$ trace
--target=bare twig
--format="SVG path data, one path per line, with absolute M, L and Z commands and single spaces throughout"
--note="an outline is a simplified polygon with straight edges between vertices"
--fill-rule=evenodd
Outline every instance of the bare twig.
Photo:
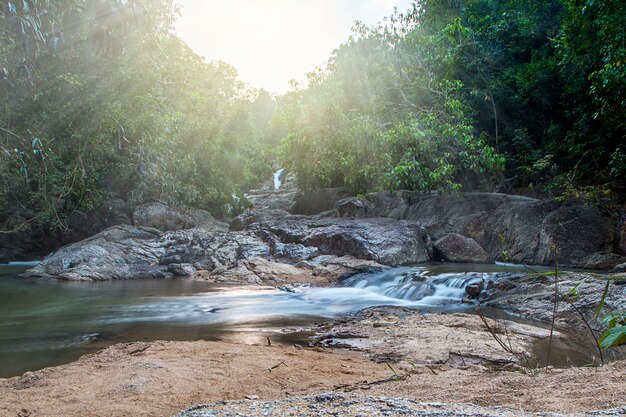
M 279 363 L 275 365 L 270 368 L 269 369 L 270 372 L 275 369 L 276 369 L 280 366 L 282 365 L 286 366 L 288 365 L 284 362 L 283 361 L 279 362 Z
M 477 311 L 480 318 L 484 324 L 487 330 L 496 341 L 506 352 L 518 357 L 523 356 L 524 352 L 518 352 L 513 349 L 509 341 L 508 345 L 498 336 L 495 329 L 490 326 L 488 322 L 483 313 L 481 305 L 480 306 L 480 302 L 477 307 Z
M 561 203 L 557 215 L 556 223 L 554 229 L 553 239 L 555 268 L 554 273 L 554 294 L 553 309 L 550 330 L 549 340 L 546 358 L 546 366 L 550 365 L 549 364 L 551 351 L 553 339 L 554 329 L 556 321 L 558 307 L 559 297 L 558 285 L 559 281 L 558 260 L 558 230 L 560 223 L 560 219 L 564 205 L 565 204 Z

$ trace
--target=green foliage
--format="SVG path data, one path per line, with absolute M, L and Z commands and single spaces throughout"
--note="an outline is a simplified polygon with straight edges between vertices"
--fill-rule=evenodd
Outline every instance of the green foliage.
M 311 74 L 308 88 L 295 90 L 279 109 L 288 138 L 283 149 L 283 157 L 305 187 L 344 185 L 359 191 L 388 187 L 428 191 L 432 190 L 483 189 L 524 187 L 554 194 L 563 194 L 565 185 L 580 188 L 601 184 L 617 188 L 626 179 L 626 157 L 624 152 L 626 93 L 626 9 L 623 1 L 569 0 L 465 0 L 453 1 L 421 0 L 406 14 L 395 13 L 377 27 L 355 26 L 352 38 L 334 52 L 327 67 Z M 377 155 L 370 159 L 361 149 Z M 504 183 L 501 171 L 509 179 Z
M 219 214 L 242 208 L 233 196 L 248 188 L 261 177 L 270 176 L 268 160 L 263 158 L 262 129 L 268 123 L 253 106 L 256 93 L 237 80 L 235 69 L 223 63 L 206 63 L 171 33 L 176 11 L 173 0 L 34 1 L 4 2 L 0 8 L 0 129 L 0 175 L 2 179 L 3 217 L 19 217 L 48 228 L 66 228 L 68 218 L 75 212 L 87 212 L 95 208 L 106 198 L 117 197 L 136 204 L 153 199 L 203 208 Z
M 619 346 L 626 344 L 626 313 L 619 313 L 607 316 L 603 319 L 603 323 L 607 326 L 608 329 L 598 341 L 599 346 L 606 349 Z
M 491 184 L 503 167 L 504 160 L 475 128 L 470 117 L 471 111 L 461 97 L 462 83 L 443 74 L 442 68 L 451 58 L 449 28 L 432 33 L 419 26 L 420 12 L 417 6 L 412 13 L 392 15 L 387 23 L 371 28 L 356 24 L 353 38 L 334 52 L 328 67 L 309 74 L 309 88 L 293 90 L 278 108 L 279 119 L 289 133 L 283 145 L 282 156 L 288 168 L 295 172 L 302 187 L 345 186 L 357 193 L 384 188 L 407 189 L 421 191 L 457 191 L 464 187 L 477 188 Z
M 569 197 L 597 199 L 624 183 L 626 176 L 625 121 L 626 95 L 626 11 L 622 0 L 492 0 L 416 1 L 407 13 L 395 13 L 373 28 L 357 23 L 350 38 L 333 52 L 326 67 L 310 72 L 306 88 L 294 82 L 292 91 L 276 99 L 263 91 L 254 91 L 237 80 L 235 69 L 220 62 L 206 63 L 171 33 L 177 12 L 174 0 L 7 0 L 0 5 L 0 224 L 15 218 L 47 228 L 65 229 L 73 212 L 89 212 L 107 198 L 122 198 L 134 204 L 153 199 L 196 206 L 232 216 L 247 205 L 240 195 L 260 178 L 269 178 L 271 165 L 278 156 L 297 177 L 302 188 L 345 186 L 358 193 L 387 188 L 411 189 L 419 192 L 526 188 Z

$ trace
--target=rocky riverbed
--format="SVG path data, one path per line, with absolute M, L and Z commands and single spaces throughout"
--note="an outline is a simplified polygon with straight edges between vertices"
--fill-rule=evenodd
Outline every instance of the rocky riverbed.
M 466 303 L 483 308 L 484 317 L 471 312 L 451 314 L 424 313 L 400 307 L 377 307 L 309 328 L 285 329 L 286 333 L 306 334 L 309 338 L 292 345 L 278 345 L 277 341 L 233 343 L 201 341 L 117 344 L 66 365 L 40 370 L 0 381 L 0 415 L 49 416 L 172 415 L 195 404 L 219 401 L 208 406 L 195 406 L 180 416 L 237 415 L 390 415 L 409 412 L 420 415 L 523 415 L 527 413 L 585 413 L 591 410 L 614 409 L 593 415 L 618 415 L 624 411 L 626 362 L 621 349 L 605 353 L 607 364 L 599 367 L 600 358 L 592 358 L 594 367 L 579 367 L 567 362 L 560 367 L 541 368 L 556 296 L 557 304 L 552 346 L 554 356 L 571 349 L 571 335 L 603 328 L 599 318 L 607 312 L 626 310 L 626 290 L 621 239 L 608 212 L 578 203 L 560 207 L 555 203 L 497 194 L 464 194 L 453 196 L 416 196 L 406 193 L 378 193 L 359 198 L 348 197 L 342 190 L 320 190 L 306 196 L 288 184 L 278 194 L 268 186 L 249 195 L 255 207 L 226 224 L 201 211 L 180 210 L 157 203 L 140 207 L 130 216 L 110 215 L 114 219 L 130 219 L 130 224 L 115 224 L 89 238 L 64 247 L 25 273 L 23 277 L 81 281 L 95 281 L 182 277 L 213 282 L 274 286 L 289 292 L 298 285 L 335 286 L 358 273 L 371 274 L 397 266 L 444 260 L 456 262 L 490 262 L 508 260 L 544 265 L 554 262 L 553 241 L 556 237 L 558 262 L 582 268 L 615 269 L 599 315 L 597 310 L 607 282 L 606 276 L 581 273 L 562 275 L 552 275 L 545 270 L 522 272 L 518 269 L 489 276 L 477 275 L 462 279 Z M 408 290 L 432 294 L 434 284 L 410 274 L 399 278 Z M 506 317 L 493 321 L 493 311 L 507 312 Z

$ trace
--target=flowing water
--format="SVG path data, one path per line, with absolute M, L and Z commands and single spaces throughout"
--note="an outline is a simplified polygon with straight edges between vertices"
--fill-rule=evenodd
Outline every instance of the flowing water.
M 493 273 L 512 269 L 502 265 L 449 264 L 439 263 L 405 268 L 395 268 L 376 274 L 359 274 L 345 281 L 342 286 L 333 288 L 297 287 L 284 288 L 228 286 L 188 280 L 149 280 L 102 282 L 61 282 L 19 279 L 15 276 L 29 266 L 24 264 L 0 265 L 0 377 L 19 375 L 24 372 L 71 361 L 86 353 L 93 352 L 115 343 L 130 341 L 170 340 L 230 340 L 248 343 L 263 342 L 268 335 L 279 344 L 305 340 L 307 335 L 281 334 L 281 328 L 307 326 L 368 307 L 380 305 L 402 306 L 427 311 L 451 312 L 472 309 L 473 305 L 461 303 L 465 286 L 481 278 L 489 280 Z
M 274 189 L 275 191 L 279 191 L 282 185 L 282 177 L 285 170 L 286 169 L 282 168 L 278 170 L 273 174 Z

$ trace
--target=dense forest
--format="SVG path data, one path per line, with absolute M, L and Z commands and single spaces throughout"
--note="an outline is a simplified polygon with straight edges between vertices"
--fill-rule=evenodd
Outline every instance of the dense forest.
M 373 28 L 356 22 L 352 36 L 336 49 L 325 66 L 308 73 L 306 85 L 293 82 L 291 92 L 277 97 L 239 82 L 235 68 L 220 62 L 206 62 L 175 36 L 173 27 L 178 11 L 173 0 L 11 0 L 0 3 L 0 218 L 5 233 L 27 226 L 51 230 L 67 229 L 70 216 L 91 211 L 107 199 L 120 198 L 132 205 L 155 200 L 207 209 L 217 215 L 234 215 L 246 206 L 243 192 L 269 176 L 273 168 L 284 166 L 296 175 L 301 188 L 346 186 L 353 194 L 382 189 L 406 189 L 420 192 L 481 190 L 556 196 L 574 188 L 606 194 L 621 190 L 626 176 L 626 4 L 621 0 L 424 0 L 415 2 L 410 10 L 395 13 Z

